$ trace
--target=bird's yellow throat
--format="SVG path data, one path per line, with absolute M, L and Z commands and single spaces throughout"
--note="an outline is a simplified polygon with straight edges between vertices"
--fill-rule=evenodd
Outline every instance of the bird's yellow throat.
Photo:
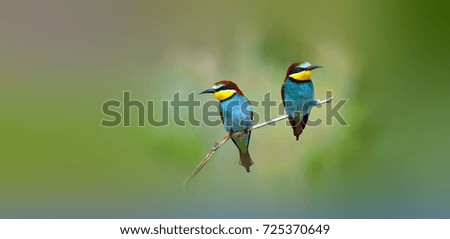
M 214 93 L 214 97 L 220 101 L 226 100 L 227 99 L 233 96 L 236 92 L 235 90 L 222 90 Z
M 311 70 L 307 70 L 305 71 L 304 71 L 296 73 L 290 75 L 288 76 L 298 81 L 306 81 L 311 79 L 312 72 Z

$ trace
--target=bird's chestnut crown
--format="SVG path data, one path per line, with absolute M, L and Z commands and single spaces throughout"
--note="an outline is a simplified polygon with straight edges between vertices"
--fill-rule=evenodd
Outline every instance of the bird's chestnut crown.
M 230 98 L 235 94 L 243 95 L 243 94 L 235 83 L 231 81 L 219 81 L 214 84 L 213 87 L 202 92 L 200 94 L 208 93 L 212 93 L 216 99 L 220 100 L 218 101 L 223 101 Z

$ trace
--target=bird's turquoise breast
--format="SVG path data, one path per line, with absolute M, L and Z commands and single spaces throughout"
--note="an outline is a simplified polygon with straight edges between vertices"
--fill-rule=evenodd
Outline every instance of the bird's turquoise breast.
M 252 108 L 248 100 L 244 97 L 240 95 L 236 94 L 229 99 L 221 102 L 219 106 L 221 112 L 223 117 L 223 123 L 226 131 L 231 132 L 237 132 L 244 131 L 252 127 L 253 123 L 251 115 L 252 113 Z M 232 139 L 242 152 L 247 152 L 250 136 L 250 131 L 241 137 L 233 137 Z
M 225 128 L 228 132 L 232 131 L 234 132 L 243 131 L 253 126 L 253 123 L 251 117 L 252 108 L 248 100 L 244 97 L 240 95 L 236 94 L 230 98 L 230 99 L 220 102 L 219 108 L 223 116 L 223 123 Z
M 304 82 L 300 83 L 294 82 L 291 80 L 286 80 L 284 84 L 284 89 L 283 87 L 285 109 L 287 114 L 292 117 L 299 111 L 302 115 L 310 113 L 312 107 L 318 104 L 314 97 L 314 87 L 312 81 Z

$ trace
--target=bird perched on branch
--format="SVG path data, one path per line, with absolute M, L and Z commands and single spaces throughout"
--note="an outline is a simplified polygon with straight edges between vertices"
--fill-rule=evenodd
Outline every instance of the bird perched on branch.
M 213 87 L 202 92 L 199 94 L 212 93 L 216 99 L 220 101 L 219 108 L 222 122 L 224 125 L 226 131 L 230 133 L 232 140 L 239 150 L 240 156 L 240 165 L 246 168 L 246 172 L 250 172 L 250 167 L 253 163 L 248 150 L 250 141 L 251 131 L 247 131 L 253 126 L 253 112 L 249 101 L 235 83 L 231 81 L 219 81 L 213 85 Z M 239 136 L 234 136 L 232 135 L 237 132 L 244 132 L 244 134 L 239 134 Z
M 314 97 L 314 87 L 311 78 L 312 70 L 319 68 L 322 66 L 314 65 L 308 62 L 295 62 L 289 66 L 281 91 L 283 103 L 291 125 L 293 129 L 293 133 L 297 141 L 302 133 L 306 125 L 312 107 L 317 105 L 317 101 Z

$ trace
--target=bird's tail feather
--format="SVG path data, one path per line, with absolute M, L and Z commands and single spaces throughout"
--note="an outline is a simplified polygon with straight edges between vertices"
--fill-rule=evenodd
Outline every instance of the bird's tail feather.
M 293 129 L 293 133 L 296 138 L 297 142 L 298 141 L 300 136 L 303 132 L 303 130 L 306 126 L 309 116 L 309 114 L 305 114 L 302 119 L 302 120 L 297 123 L 295 119 L 291 117 L 289 117 L 289 120 L 291 125 Z
M 300 123 L 296 123 L 294 119 L 294 118 L 289 117 L 289 120 L 292 127 L 294 136 L 295 136 L 297 141 L 299 140 L 299 136 L 302 134 L 303 130 L 303 129 Z
M 246 168 L 246 170 L 249 174 L 250 170 L 250 166 L 252 166 L 254 164 L 252 160 L 248 150 L 244 153 L 240 150 L 239 149 L 240 155 L 240 165 L 241 165 Z

